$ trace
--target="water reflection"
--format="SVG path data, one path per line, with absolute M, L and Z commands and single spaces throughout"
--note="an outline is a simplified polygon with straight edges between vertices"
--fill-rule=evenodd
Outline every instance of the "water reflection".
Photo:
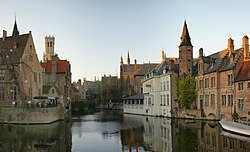
M 69 126 L 66 125 L 70 123 L 65 123 L 61 121 L 52 124 L 40 125 L 19 125 L 1 124 L 0 127 L 1 132 L 0 133 L 0 151 L 6 152 L 10 151 L 15 152 L 43 151 L 54 152 L 58 151 L 62 152 L 66 152 L 70 151 L 72 143 L 71 142 L 71 134 L 69 130 Z
M 124 114 L 117 112 L 95 112 L 97 113 L 73 116 L 71 121 L 60 121 L 55 123 L 44 125 L 14 125 L 0 124 L 0 151 L 13 151 L 20 152 L 31 151 L 68 152 L 72 151 L 77 152 L 85 151 L 90 152 L 133 152 L 142 152 L 146 151 L 153 152 L 200 152 L 211 151 L 215 152 L 230 151 L 236 151 L 245 152 L 250 151 L 250 137 L 247 137 L 233 134 L 223 131 L 217 121 L 200 121 L 177 119 L 160 118 L 134 115 Z

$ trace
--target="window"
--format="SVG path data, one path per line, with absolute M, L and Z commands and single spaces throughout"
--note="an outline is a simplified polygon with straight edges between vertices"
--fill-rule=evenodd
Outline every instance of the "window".
M 164 99 L 163 103 L 165 107 L 166 104 L 166 97 L 167 96 L 163 95 L 163 101 Z
M 49 47 L 49 42 L 47 42 L 47 47 Z
M 226 95 L 222 95 L 222 106 L 226 106 Z
M 1 69 L 0 72 L 0 80 L 4 80 L 5 74 L 5 70 Z
M 52 47 L 52 42 L 50 42 L 50 47 Z
M 243 90 L 243 82 L 239 82 L 241 83 L 238 83 L 238 90 Z
M 55 92 L 54 88 L 53 90 L 52 88 L 52 94 L 56 93 Z
M 166 88 L 166 84 L 164 80 L 163 85 L 163 89 L 165 92 Z
M 247 88 L 250 89 L 250 82 L 247 83 Z
M 5 93 L 4 95 L 5 90 L 3 85 L 0 85 L 0 100 L 4 100 L 4 97 Z
M 244 106 L 243 100 L 244 102 L 243 98 L 239 98 L 238 101 L 238 109 L 243 109 L 243 104 Z
M 232 86 L 233 84 L 233 76 L 234 75 L 230 74 L 228 76 L 228 86 Z
M 167 106 L 171 105 L 170 104 L 170 103 L 169 100 L 170 102 L 169 95 L 169 94 L 167 94 Z
M 199 88 L 202 89 L 203 87 L 203 80 L 198 81 L 201 82 L 199 84 Z
M 205 80 L 205 88 L 209 88 L 209 79 L 207 77 Z
M 215 107 L 215 94 L 211 94 L 211 107 Z
M 163 102 L 162 98 L 162 95 L 160 95 L 160 99 L 161 103 L 162 106 L 162 100 Z
M 12 100 L 15 101 L 16 101 L 17 97 L 17 90 L 16 86 L 13 85 L 10 91 L 11 97 Z
M 233 95 L 228 95 L 228 106 L 232 106 L 233 104 Z
M 215 77 L 211 77 L 211 86 L 212 88 L 215 87 Z
M 170 90 L 169 83 L 169 81 L 167 81 L 167 90 Z
M 209 105 L 209 95 L 205 95 L 205 106 L 208 107 Z

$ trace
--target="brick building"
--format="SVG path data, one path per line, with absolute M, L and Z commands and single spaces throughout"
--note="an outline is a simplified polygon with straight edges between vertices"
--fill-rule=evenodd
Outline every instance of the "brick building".
M 0 40 L 0 63 L 1 61 L 0 68 L 0 102 L 10 103 L 14 100 L 19 102 L 23 101 L 32 100 L 34 96 L 41 95 L 42 91 L 42 75 L 41 73 L 42 69 L 39 63 L 31 31 L 26 34 L 19 34 L 18 27 L 15 19 L 13 31 L 11 36 L 7 36 L 7 32 L 3 30 L 3 36 Z
M 234 50 L 234 42 L 230 37 L 228 40 L 228 47 L 225 49 L 208 56 L 204 56 L 202 47 L 199 51 L 198 66 L 198 74 L 196 77 L 196 84 L 198 91 L 198 95 L 197 100 L 198 106 L 204 113 L 206 117 L 216 118 L 218 119 L 225 118 L 232 119 L 232 114 L 236 111 L 242 117 L 248 117 L 249 106 L 248 105 L 250 89 L 247 86 L 249 79 L 249 65 L 248 61 L 249 55 L 249 48 L 248 37 L 244 36 L 242 39 L 242 47 Z
M 138 64 L 136 59 L 134 60 L 134 64 L 131 64 L 130 62 L 130 58 L 129 53 L 128 51 L 127 60 L 127 64 L 125 64 L 124 65 L 122 56 L 121 55 L 120 64 L 120 86 L 123 93 L 123 97 L 125 97 L 136 94 L 141 93 L 142 93 L 142 88 L 141 81 L 146 73 L 156 67 L 159 64 L 149 63 Z
M 51 37 L 45 37 L 45 41 L 46 49 L 44 56 L 44 61 L 40 63 L 42 67 L 43 85 L 43 95 L 46 95 L 56 97 L 63 97 L 64 101 L 71 96 L 71 74 L 72 76 L 71 69 L 71 65 L 69 61 L 60 59 L 57 54 L 54 54 L 54 42 L 55 38 L 51 39 Z

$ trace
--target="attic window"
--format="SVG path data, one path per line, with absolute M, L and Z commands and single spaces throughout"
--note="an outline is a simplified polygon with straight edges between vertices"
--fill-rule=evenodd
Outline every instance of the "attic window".
M 12 47 L 14 49 L 18 48 L 17 47 L 17 45 L 15 41 L 14 40 Z
M 52 94 L 56 93 L 55 92 L 54 88 L 53 90 L 52 88 Z

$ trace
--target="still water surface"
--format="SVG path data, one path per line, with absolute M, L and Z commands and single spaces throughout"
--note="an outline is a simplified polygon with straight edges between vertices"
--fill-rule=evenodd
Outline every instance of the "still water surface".
M 134 115 L 122 114 L 111 111 L 109 112 L 97 112 L 92 114 L 72 116 L 72 119 L 65 121 L 60 121 L 52 124 L 44 125 L 14 125 L 0 124 L 0 152 L 27 152 L 31 151 L 48 152 L 116 152 L 128 151 L 141 152 L 147 151 L 164 152 L 200 152 L 211 151 L 215 152 L 234 151 L 246 152 L 250 151 L 250 138 L 227 133 L 222 131 L 218 122 L 208 121 L 192 121 L 188 120 L 160 118 Z

